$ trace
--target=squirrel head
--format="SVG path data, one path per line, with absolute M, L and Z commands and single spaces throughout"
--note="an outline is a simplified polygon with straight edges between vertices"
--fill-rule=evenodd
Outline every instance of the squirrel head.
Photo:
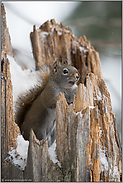
M 53 64 L 53 68 L 51 72 L 51 76 L 55 82 L 59 84 L 61 88 L 65 88 L 68 89 L 72 87 L 76 86 L 77 82 L 78 82 L 80 77 L 79 74 L 78 70 L 74 67 L 70 65 L 68 65 L 68 61 L 65 59 L 60 60 L 62 61 L 56 60 L 57 61 Z

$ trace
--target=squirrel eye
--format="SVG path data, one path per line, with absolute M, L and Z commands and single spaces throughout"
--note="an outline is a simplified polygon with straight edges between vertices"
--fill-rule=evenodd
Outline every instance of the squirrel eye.
M 66 75 L 68 74 L 68 69 L 66 68 L 63 69 L 63 74 Z

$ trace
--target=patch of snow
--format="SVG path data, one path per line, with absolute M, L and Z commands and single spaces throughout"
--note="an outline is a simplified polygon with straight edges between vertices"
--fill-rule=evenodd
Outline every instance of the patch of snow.
M 82 112 L 83 108 L 81 111 L 75 113 L 77 117 L 79 114 L 82 119 L 83 115 Z
M 53 144 L 52 143 L 51 147 L 48 148 L 50 149 L 48 149 L 50 157 L 54 164 L 55 163 L 56 165 L 56 162 L 61 169 L 61 163 L 58 161 L 56 151 L 56 139 Z
M 102 146 L 100 149 L 100 153 L 101 157 L 100 155 L 101 165 L 101 172 L 103 172 L 103 171 L 108 173 L 110 177 L 111 175 L 113 179 L 114 182 L 115 177 L 117 182 L 119 176 L 118 167 L 117 166 L 113 166 L 111 163 L 110 166 L 109 166 L 106 155 L 106 151 L 107 151 L 105 147 L 104 146 L 102 150 Z M 101 126 L 100 128 L 99 126 L 100 130 L 100 136 L 102 133 Z M 109 174 L 108 172 L 109 170 Z
M 98 94 L 97 96 L 97 100 L 102 100 L 102 99 Z
M 88 51 L 89 50 L 84 50 L 84 53 L 87 53 Z
M 68 33 L 70 33 L 70 31 L 68 30 L 65 31 Z
M 20 95 L 27 90 L 28 90 L 36 84 L 38 84 L 39 78 L 39 72 L 33 71 L 32 71 L 29 69 L 22 70 L 22 69 L 16 62 L 14 58 L 8 55 L 7 56 L 8 60 L 9 58 L 10 64 L 10 69 L 11 77 L 13 88 L 13 102 L 15 105 L 15 102 L 17 99 L 19 95 Z
M 50 32 L 42 31 L 41 33 L 43 38 L 45 38 L 49 33 Z
M 19 168 L 19 169 L 24 170 L 27 162 L 27 157 L 28 151 L 29 141 L 25 141 L 22 136 L 23 135 L 18 135 L 17 140 L 16 138 L 17 142 L 17 147 L 15 150 L 12 146 L 11 149 L 8 153 L 9 156 L 4 160 L 10 160 L 12 164 L 13 164 Z
M 74 46 L 76 46 L 80 44 L 78 42 L 74 40 L 73 43 Z
M 89 51 L 84 48 L 85 47 L 80 46 L 79 48 L 82 53 L 83 50 L 85 55 L 87 55 L 85 54 Z
M 113 178 L 116 178 L 116 181 L 118 176 L 119 176 L 118 167 L 116 166 L 114 166 L 112 177 L 113 175 Z
M 24 140 L 23 136 L 22 135 L 18 135 L 17 140 L 18 145 L 17 148 L 18 155 L 19 153 L 20 155 L 23 159 L 25 159 L 27 158 L 28 149 L 29 141 Z
M 58 31 L 58 34 L 61 35 L 62 35 L 62 31 Z
M 90 109 L 94 109 L 96 107 L 94 106 L 89 106 Z
M 88 50 L 81 46 L 79 46 L 79 48 L 80 52 L 84 51 L 84 57 L 86 57 L 86 52 L 87 54 Z M 79 44 L 80 43 L 74 40 L 73 43 L 73 44 L 76 48 Z M 73 50 L 73 53 L 75 53 L 75 50 Z M 83 45 L 84 45 L 84 44 L 83 43 Z
M 82 48 L 81 45 L 79 48 L 81 52 L 85 50 L 83 46 Z
M 101 147 L 100 152 L 101 158 L 100 156 L 101 164 L 101 171 L 103 172 L 104 171 L 108 171 L 109 166 L 108 163 L 106 156 L 106 151 L 105 146 L 103 150 Z
M 94 100 L 102 100 L 102 95 L 99 89 L 98 88 L 97 95 L 96 94 L 97 98 L 95 97 L 94 96 Z M 95 95 L 95 92 L 94 93 Z
M 51 29 L 52 28 L 50 32 L 46 32 L 44 31 L 40 32 L 42 33 L 43 38 L 46 38 L 46 35 L 50 34 L 49 33 L 53 35 L 54 29 L 54 27 L 57 31 L 59 35 L 62 35 L 62 29 L 61 28 L 50 25 Z M 70 31 L 69 30 L 65 30 L 65 33 L 69 33 Z
M 102 135 L 102 131 L 100 126 L 99 128 L 100 132 L 99 137 L 103 136 Z

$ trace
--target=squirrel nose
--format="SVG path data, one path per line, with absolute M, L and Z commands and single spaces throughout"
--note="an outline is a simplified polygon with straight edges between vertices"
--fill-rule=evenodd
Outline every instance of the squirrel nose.
M 78 73 L 76 73 L 75 76 L 77 80 L 80 78 Z

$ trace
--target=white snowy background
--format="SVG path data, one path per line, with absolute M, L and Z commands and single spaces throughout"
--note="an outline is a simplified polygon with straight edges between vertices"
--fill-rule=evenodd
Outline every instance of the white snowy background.
M 46 21 L 54 18 L 57 23 L 64 22 L 64 19 L 75 9 L 79 2 L 55 1 L 28 1 L 23 2 L 23 1 L 14 2 L 8 1 L 10 2 L 4 2 L 5 7 L 6 11 L 7 25 L 10 34 L 12 46 L 14 50 L 14 59 L 9 56 L 8 57 L 10 61 L 13 89 L 14 103 L 18 95 L 26 90 L 32 86 L 36 83 L 38 77 L 35 71 L 34 72 L 35 66 L 34 61 L 32 53 L 30 38 L 30 32 L 33 31 L 33 25 L 35 24 L 37 28 Z M 114 113 L 115 111 L 119 132 L 121 128 L 121 69 L 121 57 L 115 58 L 110 58 L 102 55 L 101 60 L 101 64 L 103 76 L 108 88 L 111 95 L 111 99 Z M 25 163 L 25 157 L 27 156 L 28 142 L 23 142 L 22 136 L 19 136 L 17 140 L 18 142 L 18 148 L 20 152 L 21 156 L 24 161 L 20 163 L 21 168 L 24 169 Z M 52 157 L 51 157 L 54 162 L 58 162 L 55 155 L 52 153 L 52 149 L 55 149 L 55 144 L 52 146 L 54 147 L 49 149 L 49 151 Z M 10 155 L 14 157 L 15 156 L 14 151 L 11 150 Z M 26 154 L 21 153 L 21 148 L 26 150 Z M 17 160 L 17 162 L 12 162 L 15 164 L 19 164 Z M 27 69 L 24 68 L 27 67 Z

